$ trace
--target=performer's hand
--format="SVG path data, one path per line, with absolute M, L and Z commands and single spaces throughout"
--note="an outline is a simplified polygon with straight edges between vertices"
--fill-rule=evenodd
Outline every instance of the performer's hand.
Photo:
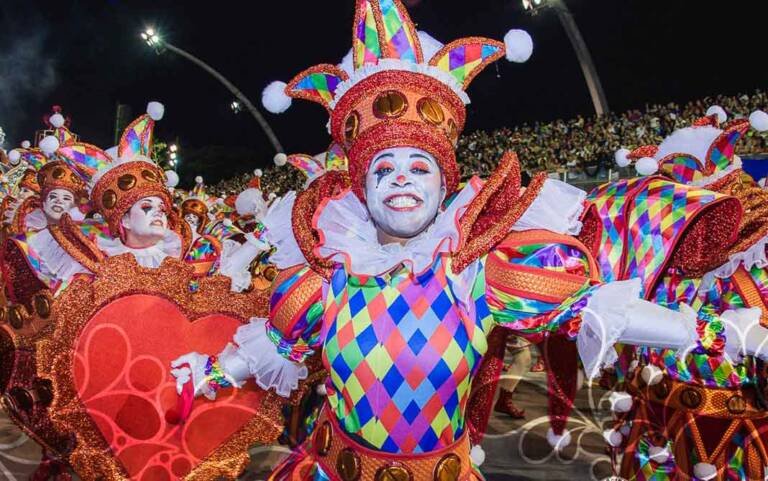
M 768 330 L 760 324 L 762 311 L 758 308 L 742 308 L 726 311 L 719 316 L 725 326 L 725 335 L 726 339 L 725 352 L 733 362 L 740 362 L 744 356 L 755 356 L 764 360 L 768 360 Z
M 193 384 L 195 397 L 203 395 L 209 399 L 214 400 L 216 396 L 215 390 L 211 389 L 206 381 L 205 369 L 209 356 L 195 352 L 191 352 L 182 356 L 171 362 L 171 373 L 176 379 L 177 394 L 181 394 L 184 384 L 191 381 Z

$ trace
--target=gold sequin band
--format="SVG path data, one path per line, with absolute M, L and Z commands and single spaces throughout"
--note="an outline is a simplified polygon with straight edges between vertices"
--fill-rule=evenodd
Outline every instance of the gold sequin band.
M 326 406 L 322 412 L 312 439 L 310 451 L 324 470 L 333 481 L 467 481 L 475 478 L 470 457 L 470 442 L 467 432 L 457 441 L 447 447 L 433 452 L 421 454 L 393 454 L 376 451 L 363 446 L 353 440 L 340 429 L 337 421 Z

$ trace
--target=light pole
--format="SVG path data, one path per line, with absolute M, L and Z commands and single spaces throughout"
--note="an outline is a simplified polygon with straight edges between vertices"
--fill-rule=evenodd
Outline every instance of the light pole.
M 554 9 L 557 14 L 560 21 L 567 34 L 578 59 L 589 90 L 592 101 L 597 115 L 601 116 L 609 111 L 608 104 L 600 81 L 590 53 L 584 40 L 572 15 L 567 6 L 563 0 L 522 0 L 523 5 L 526 10 L 530 10 L 534 14 L 544 7 L 550 7 Z
M 162 54 L 166 49 L 189 60 L 197 65 L 213 76 L 223 84 L 252 115 L 265 133 L 272 144 L 277 153 L 282 153 L 284 150 L 276 135 L 265 119 L 246 96 L 234 85 L 221 74 L 212 67 L 190 53 L 175 46 L 164 40 L 159 33 L 152 28 L 148 28 L 140 35 L 146 44 L 154 49 L 158 55 Z

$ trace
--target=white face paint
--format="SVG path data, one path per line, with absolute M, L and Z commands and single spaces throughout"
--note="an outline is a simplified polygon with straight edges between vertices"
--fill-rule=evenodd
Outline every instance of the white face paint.
M 18 194 L 18 198 L 21 200 L 24 200 L 28 198 L 34 194 L 35 192 L 25 187 L 21 187 Z
M 199 219 L 197 215 L 191 213 L 187 213 L 184 217 L 184 219 L 192 230 L 194 232 L 196 231 L 199 225 Z
M 75 200 L 74 196 L 70 191 L 63 189 L 52 189 L 46 196 L 42 204 L 43 211 L 49 223 L 53 224 L 57 224 L 63 214 L 69 211 L 73 208 Z
M 422 150 L 411 147 L 398 147 L 382 150 L 375 154 L 366 175 L 365 195 L 367 207 L 376 227 L 388 236 L 404 239 L 413 238 L 422 232 L 433 222 L 444 199 L 445 193 L 440 169 L 433 156 Z
M 160 197 L 153 196 L 144 198 L 135 203 L 123 217 L 122 224 L 126 237 L 125 242 L 129 247 L 142 248 L 152 246 L 163 239 L 168 229 L 167 207 Z

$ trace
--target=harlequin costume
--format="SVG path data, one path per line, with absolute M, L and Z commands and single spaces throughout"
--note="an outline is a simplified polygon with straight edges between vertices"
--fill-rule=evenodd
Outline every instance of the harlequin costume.
M 500 324 L 527 338 L 540 339 L 559 331 L 573 338 L 582 333 L 580 315 L 600 312 L 590 322 L 608 321 L 623 327 L 646 307 L 668 322 L 669 345 L 687 345 L 693 327 L 679 314 L 630 298 L 635 284 L 599 285 L 596 266 L 585 245 L 567 234 L 577 232 L 585 195 L 579 190 L 540 176 L 522 193 L 516 157 L 508 154 L 486 184 L 475 178 L 457 193 L 458 171 L 453 148 L 465 121 L 466 85 L 484 67 L 515 46 L 481 38 L 462 39 L 442 47 L 416 31 L 400 1 L 356 1 L 353 48 L 347 68 L 322 65 L 307 70 L 277 90 L 289 96 L 317 101 L 330 109 L 333 140 L 345 148 L 349 172 L 327 172 L 294 199 L 288 195 L 266 219 L 261 238 L 275 247 L 280 273 L 273 284 L 270 319 L 252 319 L 205 371 L 205 383 L 192 379 L 201 392 L 213 398 L 217 390 L 253 377 L 257 384 L 286 396 L 307 372 L 300 362 L 319 350 L 330 376 L 326 383 L 327 401 L 312 437 L 272 474 L 272 479 L 328 479 L 348 481 L 382 479 L 451 480 L 475 478 L 464 416 L 468 393 L 492 327 Z M 360 198 L 369 161 L 378 149 L 415 145 L 434 156 L 441 168 L 451 200 L 426 231 L 405 244 L 380 245 L 366 207 Z M 590 363 L 601 363 L 592 345 L 592 337 L 580 339 Z M 608 344 L 627 333 L 618 326 Z M 508 43 L 528 36 L 512 32 Z
M 641 278 L 645 298 L 673 308 L 683 302 L 693 306 L 699 313 L 697 346 L 684 360 L 663 349 L 623 349 L 617 365 L 620 384 L 635 400 L 620 407 L 619 421 L 630 428 L 623 442 L 622 477 L 635 480 L 704 479 L 764 479 L 767 464 L 765 431 L 768 427 L 761 359 L 740 353 L 749 338 L 757 346 L 768 334 L 760 328 L 739 332 L 750 319 L 756 325 L 765 317 L 766 239 L 765 195 L 743 171 L 735 149 L 737 141 L 750 129 L 747 119 L 734 120 L 720 127 L 715 113 L 671 134 L 658 146 L 647 146 L 618 154 L 620 164 L 636 163 L 638 170 L 657 175 L 607 184 L 592 194 L 604 225 L 598 259 L 605 279 Z

